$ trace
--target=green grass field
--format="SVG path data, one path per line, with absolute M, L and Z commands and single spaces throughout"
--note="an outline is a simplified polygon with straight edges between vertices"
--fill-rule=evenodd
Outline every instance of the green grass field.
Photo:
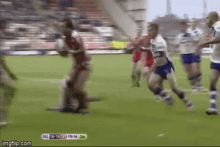
M 131 87 L 131 79 L 130 77 L 132 64 L 131 59 L 131 55 L 97 55 L 93 57 L 93 72 L 86 88 L 90 95 L 96 95 L 104 97 L 103 101 L 90 103 L 92 115 L 67 114 L 47 111 L 45 109 L 59 104 L 59 91 L 60 85 L 59 81 L 68 73 L 71 67 L 71 59 L 66 59 L 56 56 L 28 57 L 7 57 L 8 64 L 20 79 L 17 84 L 18 90 L 17 95 L 12 104 L 10 110 L 10 119 L 12 124 L 2 129 L 0 133 L 1 140 L 8 141 L 14 140 L 19 141 L 32 141 L 34 146 L 83 146 L 88 145 L 92 146 L 109 145 L 120 146 L 124 145 L 128 146 L 151 145 L 166 145 L 170 146 L 185 145 L 220 145 L 220 141 L 219 116 L 208 116 L 204 113 L 209 106 L 209 92 L 197 94 L 189 92 L 190 86 L 180 60 L 174 60 L 178 85 L 182 88 L 188 90 L 187 94 L 190 100 L 195 103 L 195 113 L 188 113 L 182 102 L 178 98 L 172 108 L 167 107 L 164 103 L 157 103 L 154 96 L 148 89 L 143 78 L 140 88 Z M 83 141 L 59 140 L 42 140 L 40 136 L 44 133 L 87 133 L 88 139 Z M 210 59 L 204 59 L 202 68 L 203 74 L 203 83 L 207 90 L 209 86 L 210 66 Z M 166 82 L 167 91 L 169 89 Z

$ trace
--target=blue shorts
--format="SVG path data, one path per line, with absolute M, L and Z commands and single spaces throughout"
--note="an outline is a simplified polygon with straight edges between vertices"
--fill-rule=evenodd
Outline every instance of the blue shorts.
M 215 63 L 211 62 L 211 67 L 209 68 L 217 70 L 220 72 L 220 63 Z
M 200 55 L 196 55 L 192 53 L 193 54 L 183 54 L 181 55 L 182 59 L 182 62 L 185 64 L 198 63 L 200 63 L 201 59 Z
M 162 78 L 167 79 L 167 74 L 174 72 L 175 70 L 172 62 L 168 61 L 168 63 L 167 64 L 162 66 L 158 66 L 155 71 L 155 73 L 161 76 Z

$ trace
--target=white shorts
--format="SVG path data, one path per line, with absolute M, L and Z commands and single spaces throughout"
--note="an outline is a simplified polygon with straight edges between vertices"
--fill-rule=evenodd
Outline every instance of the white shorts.
M 149 71 L 150 67 L 144 67 L 143 69 L 143 73 L 147 73 Z
M 137 61 L 139 62 L 134 62 L 133 65 L 133 70 L 142 70 L 144 66 L 143 62 L 141 61 Z

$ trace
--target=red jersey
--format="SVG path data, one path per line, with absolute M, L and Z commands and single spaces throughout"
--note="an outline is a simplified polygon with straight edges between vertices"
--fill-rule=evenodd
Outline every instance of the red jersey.
M 143 50 L 142 54 L 142 58 L 141 61 L 143 62 L 145 67 L 151 67 L 154 63 L 154 57 L 151 51 L 148 51 L 144 52 Z M 140 42 L 140 44 L 144 47 L 150 47 L 151 43 L 150 44 L 151 38 L 149 35 L 145 35 L 145 37 L 144 35 Z
M 141 60 L 141 50 L 139 48 L 141 37 L 142 36 L 139 36 L 135 38 L 136 39 L 132 41 L 129 46 L 133 47 L 134 48 L 133 53 L 133 62 L 137 62 Z
M 78 53 L 73 53 L 72 55 L 74 62 L 75 67 L 74 65 L 74 67 L 78 70 L 88 70 L 89 68 L 89 64 L 91 60 L 90 55 L 86 54 L 85 50 L 83 51 L 82 51 Z M 84 48 L 82 39 L 79 36 L 75 37 L 68 35 L 70 36 L 66 36 L 64 40 L 65 40 L 65 42 L 69 49 L 77 51 L 78 50 L 82 50 L 80 49 Z

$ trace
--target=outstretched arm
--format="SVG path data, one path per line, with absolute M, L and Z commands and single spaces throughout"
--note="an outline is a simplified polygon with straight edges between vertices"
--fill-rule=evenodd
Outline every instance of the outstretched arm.
M 212 44 L 216 44 L 220 43 L 220 32 L 216 32 L 216 34 L 214 38 L 207 40 L 205 40 L 201 42 L 198 44 L 198 48 L 200 48 L 200 49 L 205 46 L 208 45 Z

